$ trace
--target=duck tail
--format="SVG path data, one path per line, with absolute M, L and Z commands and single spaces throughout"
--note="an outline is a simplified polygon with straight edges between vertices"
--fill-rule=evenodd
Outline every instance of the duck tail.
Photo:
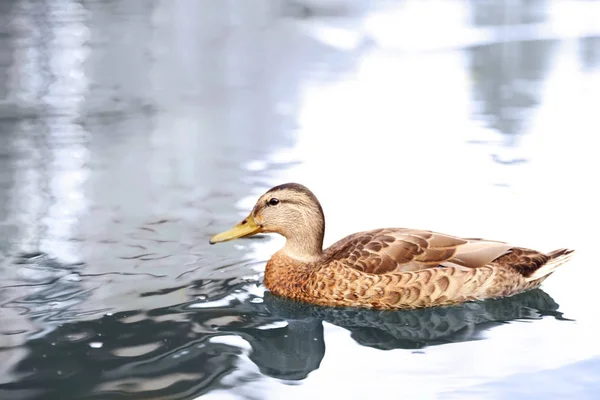
M 574 250 L 568 249 L 557 249 L 547 254 L 549 260 L 532 274 L 525 279 L 528 281 L 534 281 L 539 279 L 548 277 L 551 274 L 559 267 L 571 259 Z

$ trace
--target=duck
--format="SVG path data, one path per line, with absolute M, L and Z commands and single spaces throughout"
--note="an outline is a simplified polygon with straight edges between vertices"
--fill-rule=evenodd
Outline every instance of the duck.
M 313 192 L 300 183 L 286 183 L 271 188 L 260 197 L 247 217 L 230 229 L 211 237 L 209 243 L 214 244 L 264 233 L 275 233 L 286 237 L 285 245 L 267 261 L 264 274 L 264 285 L 273 295 L 325 307 L 347 307 L 394 310 L 449 306 L 462 303 L 507 297 L 537 288 L 559 267 L 571 259 L 573 249 L 562 248 L 545 253 L 499 241 L 476 238 L 464 238 L 427 230 L 404 228 L 386 228 L 363 231 L 344 237 L 324 250 L 325 218 L 322 206 Z

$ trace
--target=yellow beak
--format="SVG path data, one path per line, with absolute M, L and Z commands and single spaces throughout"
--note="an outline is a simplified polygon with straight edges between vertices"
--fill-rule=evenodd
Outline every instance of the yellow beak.
M 229 230 L 215 235 L 210 239 L 209 243 L 213 244 L 233 240 L 239 238 L 250 236 L 258 233 L 262 231 L 262 227 L 256 224 L 254 218 L 250 215 L 245 219 L 241 222 Z

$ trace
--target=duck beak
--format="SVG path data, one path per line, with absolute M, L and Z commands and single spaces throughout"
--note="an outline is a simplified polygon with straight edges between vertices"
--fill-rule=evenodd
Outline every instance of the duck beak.
M 210 239 L 209 243 L 212 244 L 229 241 L 235 239 L 254 235 L 262 231 L 262 226 L 256 224 L 254 219 L 251 214 L 245 219 L 241 222 L 229 230 L 215 235 Z

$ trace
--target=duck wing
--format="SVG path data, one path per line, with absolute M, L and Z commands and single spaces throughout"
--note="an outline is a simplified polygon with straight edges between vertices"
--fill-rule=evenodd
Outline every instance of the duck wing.
M 425 230 L 394 228 L 361 232 L 344 238 L 327 249 L 327 256 L 332 260 L 336 260 L 347 266 L 367 273 L 380 274 L 392 272 L 417 271 L 429 268 L 439 267 L 478 268 L 489 264 L 496 259 L 509 252 L 513 246 L 503 242 L 480 239 L 467 239 Z

